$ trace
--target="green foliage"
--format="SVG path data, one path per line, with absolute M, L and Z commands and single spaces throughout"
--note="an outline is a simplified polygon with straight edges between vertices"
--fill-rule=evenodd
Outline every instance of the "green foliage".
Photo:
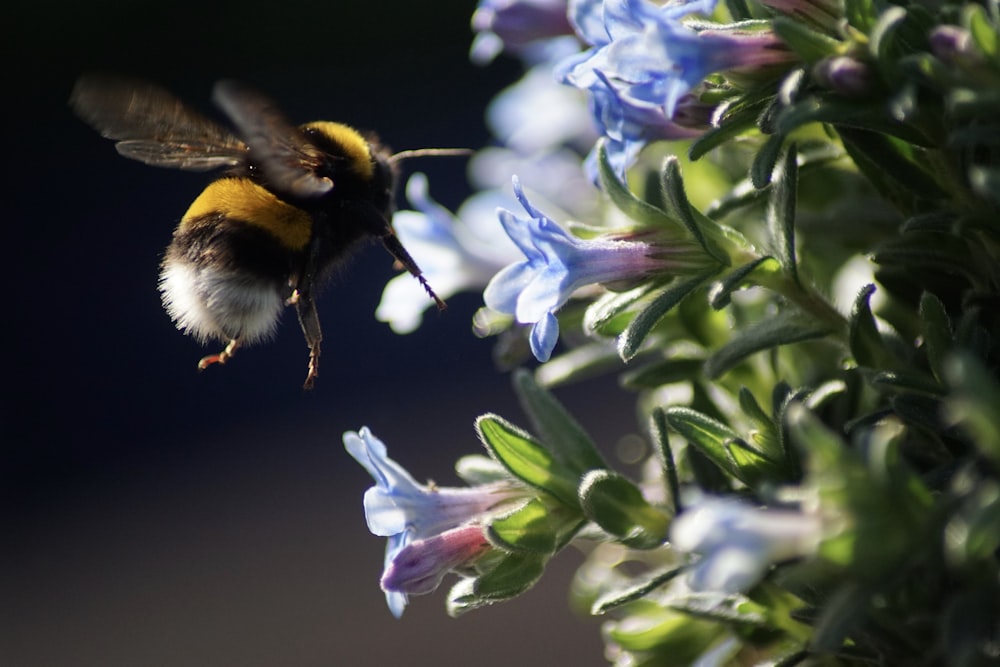
M 604 616 L 608 654 L 620 665 L 685 665 L 712 658 L 726 664 L 983 665 L 996 663 L 1000 638 L 1000 126 L 1000 6 L 995 2 L 884 3 L 865 0 L 789 2 L 725 2 L 735 27 L 693 20 L 699 30 L 772 30 L 789 50 L 789 63 L 758 72 L 716 72 L 692 90 L 693 103 L 711 106 L 711 120 L 701 135 L 685 142 L 651 142 L 624 181 L 610 162 L 611 130 L 596 148 L 603 207 L 586 221 L 588 234 L 648 244 L 667 267 L 619 284 L 590 285 L 559 311 L 561 354 L 533 370 L 516 370 L 513 382 L 532 434 L 493 414 L 477 420 L 479 438 L 507 476 L 532 490 L 532 499 L 488 521 L 487 535 L 495 550 L 451 596 L 453 614 L 528 590 L 554 555 L 573 542 L 590 554 L 573 587 L 577 608 Z M 603 411 L 573 416 L 556 399 L 551 387 L 609 374 L 637 400 L 635 414 Z M 580 422 L 597 419 L 629 433 L 637 416 L 651 446 L 639 475 L 588 436 Z M 683 534 L 684 517 L 722 498 L 727 508 Z M 468 479 L 495 479 L 497 468 L 469 465 Z M 709 184 L 691 176 L 706 161 L 714 166 Z

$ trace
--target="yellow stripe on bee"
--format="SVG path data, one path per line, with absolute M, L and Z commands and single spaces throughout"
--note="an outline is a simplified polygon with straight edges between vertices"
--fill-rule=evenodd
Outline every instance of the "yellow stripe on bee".
M 302 129 L 311 129 L 323 134 L 342 148 L 351 166 L 352 170 L 367 180 L 372 179 L 374 172 L 374 167 L 371 156 L 369 143 L 358 131 L 344 124 L 328 121 L 316 121 L 302 125 Z
M 238 220 L 265 230 L 278 239 L 283 246 L 292 250 L 301 250 L 307 246 L 311 237 L 312 219 L 306 212 L 283 201 L 263 187 L 245 178 L 223 178 L 213 182 L 195 199 L 182 219 L 181 227 L 195 219 L 214 214 L 219 214 L 233 220 Z

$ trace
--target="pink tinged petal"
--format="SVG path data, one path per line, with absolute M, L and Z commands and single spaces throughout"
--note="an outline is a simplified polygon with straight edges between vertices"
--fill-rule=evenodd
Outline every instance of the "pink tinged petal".
M 473 562 L 491 547 L 484 534 L 482 526 L 469 525 L 450 530 L 432 537 L 412 542 L 398 552 L 384 572 L 381 582 L 384 591 L 411 594 L 425 594 L 434 591 L 448 572 Z

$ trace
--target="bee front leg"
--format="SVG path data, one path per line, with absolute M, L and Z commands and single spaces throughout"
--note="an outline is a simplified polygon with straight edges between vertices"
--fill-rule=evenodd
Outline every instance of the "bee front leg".
M 198 364 L 199 371 L 206 369 L 209 366 L 216 363 L 220 364 L 224 364 L 234 355 L 236 350 L 239 346 L 239 338 L 232 338 L 222 352 L 215 354 L 206 356 L 201 359 Z

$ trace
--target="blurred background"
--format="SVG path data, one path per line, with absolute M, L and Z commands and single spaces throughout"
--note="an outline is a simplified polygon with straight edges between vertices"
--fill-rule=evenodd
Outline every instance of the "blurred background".
M 569 612 L 565 591 L 580 554 L 562 553 L 539 586 L 517 600 L 454 620 L 444 614 L 444 593 L 413 599 L 401 621 L 390 616 L 378 586 L 385 541 L 367 534 L 360 502 L 369 477 L 342 449 L 341 434 L 368 424 L 415 477 L 454 485 L 453 461 L 480 450 L 472 420 L 489 410 L 525 425 L 506 376 L 493 368 L 490 341 L 472 337 L 469 323 L 480 296 L 460 295 L 411 336 L 396 336 L 372 315 L 386 281 L 394 275 L 391 257 L 376 245 L 366 249 L 318 301 L 325 334 L 322 374 L 313 393 L 301 391 L 308 353 L 293 313 L 286 313 L 276 341 L 240 352 L 231 364 L 196 373 L 196 361 L 207 351 L 175 330 L 160 304 L 156 286 L 159 260 L 177 221 L 208 180 L 206 175 L 152 168 L 117 156 L 111 143 L 73 117 L 65 103 L 76 75 L 92 69 L 119 72 L 155 80 L 206 112 L 213 81 L 228 76 L 249 82 L 272 96 L 297 123 L 322 117 L 376 130 L 392 148 L 482 146 L 490 141 L 482 116 L 489 99 L 521 73 L 517 62 L 502 59 L 485 69 L 469 64 L 471 0 L 327 2 L 26 3 L 15 0 L 5 12 L 5 202 L 7 284 L 0 482 L 0 664 L 13 666 L 336 665 L 349 664 L 603 665 L 598 625 Z M 558 392 L 605 448 L 636 428 L 629 401 L 595 381 Z M 441 158 L 408 165 L 429 174 L 432 195 L 453 209 L 468 194 L 464 159 Z

